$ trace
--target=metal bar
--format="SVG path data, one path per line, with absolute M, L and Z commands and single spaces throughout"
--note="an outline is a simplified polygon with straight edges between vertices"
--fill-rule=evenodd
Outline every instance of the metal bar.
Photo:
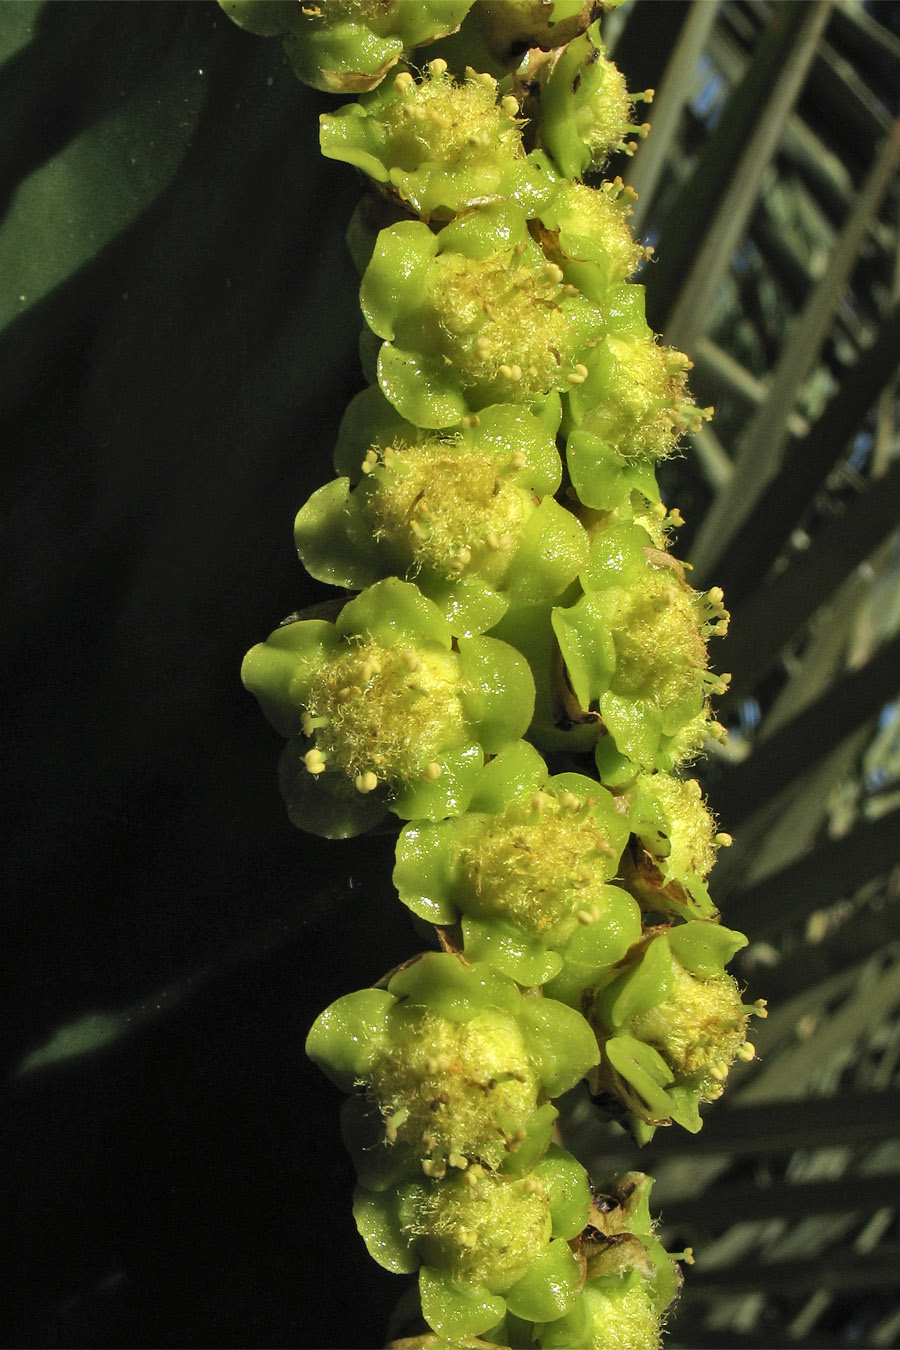
M 735 470 L 725 489 L 719 494 L 700 526 L 691 559 L 700 584 L 725 551 L 779 469 L 789 437 L 787 418 L 793 408 L 800 386 L 814 367 L 826 339 L 841 293 L 857 261 L 860 245 L 877 214 L 885 192 L 900 163 L 900 123 L 898 119 L 880 151 L 850 217 L 832 251 L 828 267 L 815 288 L 779 360 L 768 398 L 745 429 L 735 459 Z

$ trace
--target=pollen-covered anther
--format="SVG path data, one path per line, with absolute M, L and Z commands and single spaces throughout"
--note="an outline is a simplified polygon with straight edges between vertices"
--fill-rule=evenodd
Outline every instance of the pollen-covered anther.
M 756 1000 L 753 1006 L 755 1015 L 763 1019 L 768 1018 L 768 1012 L 766 1000 L 761 998 Z
M 424 782 L 435 782 L 442 774 L 443 770 L 441 765 L 435 761 L 431 761 L 427 766 L 421 775 Z
M 720 847 L 730 847 L 734 844 L 733 836 L 726 832 L 719 832 L 714 837 L 715 844 Z
M 378 459 L 377 453 L 373 450 L 369 448 L 362 463 L 361 468 L 363 474 L 368 475 L 374 471 L 377 465 Z
M 394 78 L 394 88 L 400 94 L 406 94 L 414 84 L 413 76 L 408 72 L 402 72 Z
M 517 116 L 520 110 L 518 101 L 513 95 L 506 95 L 501 99 L 500 106 L 511 118 Z
M 417 671 L 421 665 L 421 658 L 415 651 L 409 650 L 403 653 L 403 660 L 406 667 L 411 673 Z
M 448 67 L 447 62 L 442 58 L 436 58 L 428 62 L 427 67 L 432 77 L 438 78 L 446 74 Z
M 326 758 L 322 751 L 314 747 L 304 755 L 304 764 L 310 774 L 317 775 L 325 771 L 326 765 Z
M 425 1175 L 434 1179 L 442 1179 L 446 1174 L 446 1164 L 442 1162 L 429 1159 L 422 1160 L 422 1170 Z
M 379 781 L 377 776 L 373 771 L 369 770 L 357 775 L 355 781 L 355 785 L 358 791 L 362 794 L 368 794 L 376 789 Z
M 745 1041 L 737 1051 L 737 1058 L 747 1063 L 751 1062 L 756 1057 L 756 1050 L 754 1045 L 750 1041 Z
M 469 1167 L 469 1159 L 464 1155 L 452 1151 L 448 1156 L 448 1161 L 451 1167 L 464 1171 Z
M 517 471 L 524 467 L 526 461 L 524 455 L 520 452 L 515 452 L 510 458 L 508 462 L 508 467 L 513 471 Z
M 486 547 L 491 551 L 495 551 L 499 550 L 499 539 L 495 532 L 491 531 L 486 535 L 485 540 Z
M 587 379 L 589 372 L 587 367 L 580 362 L 567 377 L 568 383 L 574 386 L 583 384 Z
M 577 812 L 580 808 L 582 804 L 581 799 L 577 797 L 574 793 L 566 791 L 559 798 L 559 802 L 561 806 Z

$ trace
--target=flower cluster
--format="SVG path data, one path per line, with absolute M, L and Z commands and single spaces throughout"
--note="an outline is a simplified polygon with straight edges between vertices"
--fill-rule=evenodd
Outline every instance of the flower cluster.
M 354 1217 L 372 1256 L 391 1272 L 418 1273 L 418 1311 L 428 1330 L 402 1345 L 491 1343 L 555 1347 L 655 1347 L 681 1277 L 652 1232 L 648 1180 L 637 1173 L 593 1191 L 581 1165 L 551 1140 L 558 1096 L 586 1077 L 595 1101 L 644 1143 L 661 1124 L 700 1129 L 700 1106 L 718 1098 L 734 1059 L 752 1059 L 748 1005 L 725 965 L 747 939 L 721 925 L 706 882 L 718 848 L 727 844 L 685 768 L 720 730 L 709 703 L 728 681 L 710 670 L 706 643 L 728 626 L 721 590 L 693 590 L 668 538 L 680 515 L 661 503 L 655 467 L 704 416 L 687 391 L 688 358 L 660 343 L 647 325 L 637 271 L 647 254 L 627 225 L 632 192 L 601 175 L 607 156 L 643 134 L 622 77 L 603 52 L 594 4 L 568 0 L 291 4 L 222 0 L 243 26 L 283 36 L 298 74 L 321 89 L 364 91 L 360 100 L 321 117 L 322 152 L 359 168 L 373 195 L 350 229 L 365 328 L 360 348 L 368 386 L 346 409 L 334 455 L 335 476 L 295 516 L 296 550 L 311 576 L 355 595 L 279 628 L 246 656 L 242 677 L 286 742 L 279 777 L 292 821 L 307 831 L 339 839 L 397 820 L 395 889 L 442 949 L 413 958 L 377 986 L 341 997 L 314 1022 L 307 1052 L 347 1095 L 341 1128 L 358 1173 Z M 410 51 L 462 23 L 460 34 L 417 69 Z

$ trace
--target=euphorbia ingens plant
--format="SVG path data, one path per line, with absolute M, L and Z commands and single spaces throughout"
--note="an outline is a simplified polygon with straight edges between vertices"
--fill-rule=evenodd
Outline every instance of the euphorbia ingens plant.
M 750 1059 L 749 1005 L 725 965 L 747 939 L 721 925 L 706 882 L 718 848 L 728 843 L 685 769 L 719 728 L 709 702 L 728 679 L 711 671 L 707 643 L 728 625 L 721 590 L 694 591 L 668 540 L 680 516 L 661 502 L 654 469 L 705 416 L 687 392 L 688 357 L 661 344 L 648 327 L 636 272 L 649 252 L 629 232 L 630 190 L 601 176 L 607 156 L 645 134 L 623 79 L 602 48 L 596 0 L 221 0 L 241 27 L 282 38 L 297 74 L 317 88 L 362 97 L 321 117 L 322 153 L 358 167 L 373 191 L 347 236 L 361 279 L 363 390 L 349 405 L 338 433 L 333 478 L 300 507 L 295 523 L 296 550 L 312 577 L 341 589 L 330 603 L 284 624 L 245 657 L 243 679 L 286 742 L 279 781 L 297 826 L 332 839 L 393 827 L 398 834 L 394 880 L 401 899 L 442 949 L 411 958 L 375 986 L 342 996 L 315 1020 L 308 1053 L 346 1094 L 342 1131 L 359 1176 L 353 1214 L 370 1252 L 387 1270 L 419 1276 L 408 1347 L 513 1345 L 558 1350 L 653 1350 L 681 1281 L 652 1230 L 648 1179 L 634 1173 L 598 1188 L 553 1136 L 559 1096 L 586 1076 L 596 1102 L 643 1143 L 663 1123 L 700 1129 L 700 1106 L 719 1097 L 734 1059 Z M 437 55 L 429 44 L 459 29 Z

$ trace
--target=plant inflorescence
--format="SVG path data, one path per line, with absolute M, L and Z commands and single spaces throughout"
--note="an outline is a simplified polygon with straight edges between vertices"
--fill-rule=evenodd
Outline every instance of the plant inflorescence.
M 307 1052 L 348 1095 L 341 1124 L 359 1179 L 353 1213 L 372 1256 L 390 1271 L 419 1275 L 402 1346 L 655 1347 L 680 1283 L 679 1268 L 654 1235 L 647 1178 L 637 1173 L 595 1184 L 555 1137 L 555 1099 L 585 1077 L 600 1108 L 645 1142 L 661 1124 L 699 1130 L 701 1105 L 719 1097 L 734 1059 L 752 1059 L 748 1005 L 725 965 L 747 939 L 721 924 L 706 883 L 717 849 L 726 844 L 687 769 L 708 738 L 722 736 L 709 701 L 728 681 L 710 670 L 706 643 L 728 627 L 721 590 L 695 591 L 668 538 L 681 517 L 661 502 L 654 469 L 705 416 L 687 391 L 688 357 L 661 344 L 648 327 L 636 272 L 648 253 L 629 232 L 630 190 L 602 175 L 607 156 L 646 134 L 621 75 L 604 53 L 595 3 L 571 0 L 220 0 L 232 19 L 254 32 L 281 36 L 298 76 L 318 88 L 361 98 L 320 118 L 322 153 L 358 167 L 371 189 L 347 236 L 360 275 L 365 389 L 347 408 L 335 452 L 336 477 L 301 507 L 294 526 L 298 554 L 311 576 L 341 589 L 330 616 L 290 621 L 247 654 L 242 677 L 285 740 L 279 784 L 297 826 L 336 840 L 397 820 L 395 883 L 401 901 L 433 930 L 435 949 L 405 962 L 375 987 L 346 995 L 317 1017 Z

